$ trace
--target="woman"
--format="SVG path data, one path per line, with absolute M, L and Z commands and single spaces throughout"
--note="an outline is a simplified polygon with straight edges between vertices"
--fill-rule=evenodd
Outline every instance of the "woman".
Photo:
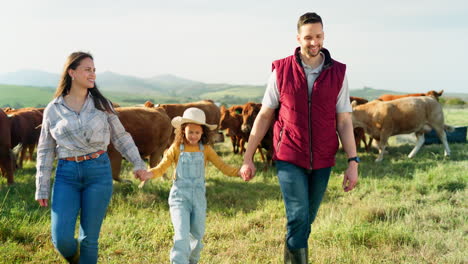
M 106 150 L 110 140 L 126 159 L 134 164 L 135 174 L 139 175 L 145 172 L 146 165 L 141 159 L 138 151 L 130 135 L 125 130 L 115 113 L 110 102 L 99 91 L 95 84 L 96 75 L 93 58 L 90 53 L 76 52 L 70 55 L 66 62 L 53 100 L 49 103 L 44 112 L 42 127 L 37 153 L 36 193 L 35 198 L 41 206 L 48 206 L 51 175 L 54 157 L 58 158 L 55 180 L 52 193 L 51 228 L 53 245 L 69 263 L 96 263 L 98 256 L 98 241 L 100 229 L 112 194 L 112 176 L 110 163 Z M 77 241 L 74 234 L 78 214 L 80 214 L 80 235 Z

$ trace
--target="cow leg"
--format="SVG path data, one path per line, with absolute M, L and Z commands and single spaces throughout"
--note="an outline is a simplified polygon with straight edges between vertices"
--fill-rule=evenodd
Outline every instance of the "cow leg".
M 157 166 L 162 159 L 163 156 L 166 149 L 164 145 L 160 146 L 158 146 L 154 152 L 150 155 L 150 168 L 153 168 Z M 162 178 L 166 180 L 170 179 L 169 178 L 167 175 L 167 172 L 163 174 Z M 139 184 L 142 186 L 145 184 L 143 183 Z
M 242 137 L 239 138 L 239 143 L 240 150 L 239 152 L 241 156 L 245 151 L 245 139 Z
M 369 136 L 369 142 L 368 140 L 366 151 L 369 152 L 370 152 L 372 146 L 373 140 L 372 136 Z
M 28 159 L 32 161 L 33 160 L 33 156 L 36 145 L 37 144 L 31 144 L 29 145 L 28 146 L 29 157 Z
M 363 141 L 365 151 L 368 152 L 370 151 L 370 144 L 369 146 L 366 140 L 366 135 L 364 134 L 362 138 L 362 143 Z
M 450 156 L 451 152 L 451 151 L 449 147 L 445 131 L 443 130 L 445 129 L 436 129 L 434 128 L 439 138 L 443 144 L 445 149 L 444 154 L 446 156 Z
M 265 162 L 265 158 L 261 147 L 259 147 L 261 146 L 257 147 L 258 152 L 260 153 L 262 162 Z
M 111 145 L 109 145 L 108 150 L 108 155 L 111 163 L 112 171 L 112 176 L 115 181 L 120 182 L 123 180 L 120 177 L 121 165 L 122 161 L 122 157 L 120 153 Z
M 237 146 L 237 140 L 236 136 L 232 135 L 231 137 L 230 135 L 233 151 L 234 153 L 238 153 L 239 150 Z
M 424 133 L 416 133 L 417 141 L 415 146 L 408 156 L 408 158 L 413 158 L 417 153 L 420 149 L 424 143 Z
M 381 136 L 379 141 L 377 141 L 379 152 L 378 158 L 374 161 L 379 162 L 381 162 L 383 160 L 383 156 L 385 152 L 385 150 L 387 143 L 388 137 L 382 136 Z
M 18 164 L 18 168 L 23 168 L 23 162 L 25 159 L 26 154 L 27 150 L 27 145 L 22 144 L 24 145 L 21 146 L 21 150 L 19 159 Z

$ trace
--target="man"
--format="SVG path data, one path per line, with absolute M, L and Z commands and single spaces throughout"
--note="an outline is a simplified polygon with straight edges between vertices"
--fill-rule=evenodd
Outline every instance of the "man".
M 359 159 L 356 154 L 351 116 L 352 109 L 349 100 L 349 91 L 345 74 L 346 66 L 332 59 L 328 50 L 323 47 L 324 34 L 321 17 L 315 13 L 306 13 L 299 18 L 297 40 L 300 45 L 291 56 L 273 62 L 273 71 L 269 80 L 260 111 L 254 123 L 249 139 L 241 172 L 243 179 L 249 181 L 255 174 L 255 168 L 252 160 L 255 149 L 273 122 L 273 144 L 275 148 L 274 159 L 276 163 L 278 177 L 286 210 L 287 222 L 287 232 L 285 244 L 284 263 L 307 263 L 308 255 L 308 240 L 311 228 L 326 189 L 331 171 L 331 167 L 335 165 L 335 156 L 339 145 L 336 133 L 337 131 L 347 156 L 349 165 L 344 174 L 343 187 L 345 192 L 352 190 L 357 184 Z

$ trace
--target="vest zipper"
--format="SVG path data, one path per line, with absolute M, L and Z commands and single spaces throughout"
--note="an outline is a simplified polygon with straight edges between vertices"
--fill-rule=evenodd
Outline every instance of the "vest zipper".
M 282 137 L 284 129 L 284 127 L 282 127 L 279 134 L 279 139 L 277 145 L 276 151 L 279 152 L 279 148 L 281 144 Z
M 313 162 L 312 164 L 313 159 L 312 154 L 312 137 L 311 120 L 311 109 L 312 91 L 309 95 L 308 93 L 308 120 L 309 132 L 308 130 L 309 138 L 309 144 L 310 162 L 310 168 L 312 171 L 313 165 L 312 167 Z M 312 89 L 313 91 L 313 86 Z

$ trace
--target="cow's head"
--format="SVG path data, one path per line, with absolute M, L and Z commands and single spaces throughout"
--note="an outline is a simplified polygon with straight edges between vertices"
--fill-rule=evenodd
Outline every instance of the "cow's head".
M 149 107 L 150 108 L 155 107 L 154 103 L 153 103 L 150 101 L 146 101 L 144 105 L 145 107 Z
M 229 119 L 229 111 L 225 106 L 221 106 L 220 109 L 220 114 L 221 112 L 220 118 L 219 129 L 222 130 L 226 129 L 227 123 L 227 122 Z
M 438 92 L 434 91 L 436 90 L 432 90 L 426 93 L 427 96 L 431 96 L 438 100 L 439 97 L 443 94 L 444 90 L 442 90 Z
M 244 106 L 242 114 L 243 116 L 243 123 L 241 127 L 242 132 L 249 134 L 253 126 L 253 124 L 261 108 L 261 104 L 251 102 L 247 102 Z

